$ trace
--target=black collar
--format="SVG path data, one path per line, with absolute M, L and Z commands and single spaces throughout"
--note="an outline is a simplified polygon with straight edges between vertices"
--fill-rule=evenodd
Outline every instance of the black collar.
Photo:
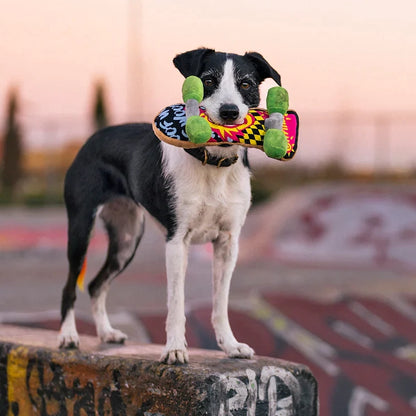
M 238 159 L 238 155 L 233 156 L 229 158 L 221 158 L 210 154 L 205 147 L 199 147 L 201 148 L 184 149 L 186 152 L 197 159 L 202 162 L 203 166 L 207 164 L 212 165 L 219 167 L 228 167 L 236 163 Z

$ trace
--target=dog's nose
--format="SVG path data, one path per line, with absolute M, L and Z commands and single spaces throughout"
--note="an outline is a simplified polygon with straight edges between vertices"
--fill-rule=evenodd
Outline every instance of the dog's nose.
M 238 118 L 239 114 L 239 110 L 237 105 L 233 104 L 222 104 L 220 107 L 219 112 L 220 116 L 224 121 L 228 122 L 232 122 L 234 121 Z

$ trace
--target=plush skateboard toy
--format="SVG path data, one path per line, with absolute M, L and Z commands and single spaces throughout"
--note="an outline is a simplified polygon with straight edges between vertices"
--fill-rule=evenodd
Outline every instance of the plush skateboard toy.
M 209 120 L 204 108 L 199 106 L 203 99 L 204 91 L 201 79 L 195 76 L 190 76 L 185 79 L 182 89 L 182 95 L 185 105 L 181 104 L 170 106 L 163 110 L 156 118 L 153 124 L 154 131 L 159 139 L 174 145 L 186 148 L 193 148 L 224 143 L 237 144 L 245 146 L 258 148 L 264 151 L 269 157 L 281 160 L 287 160 L 292 158 L 297 148 L 298 126 L 299 122 L 296 112 L 288 110 L 288 93 L 284 88 L 277 86 L 270 89 L 267 96 L 267 111 L 262 109 L 250 109 L 243 123 L 239 125 L 228 126 L 216 125 Z

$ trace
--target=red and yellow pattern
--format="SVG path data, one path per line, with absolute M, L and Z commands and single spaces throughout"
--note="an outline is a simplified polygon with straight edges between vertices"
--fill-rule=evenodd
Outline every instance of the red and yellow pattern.
M 210 125 L 212 130 L 224 141 L 232 143 L 237 142 L 244 144 L 258 145 L 265 133 L 264 127 L 261 129 L 261 122 L 268 118 L 267 112 L 260 110 L 250 110 L 242 124 L 236 125 L 220 125 L 212 123 L 205 111 L 200 108 L 200 116 L 206 119 Z M 208 142 L 218 142 L 213 137 Z
M 193 148 L 207 146 L 218 145 L 223 143 L 236 144 L 248 147 L 258 148 L 263 151 L 264 137 L 266 132 L 265 125 L 265 121 L 269 116 L 268 112 L 262 108 L 250 109 L 242 124 L 236 125 L 222 125 L 214 124 L 209 118 L 204 107 L 200 107 L 200 116 L 206 119 L 211 127 L 212 133 L 211 138 L 205 143 L 194 143 L 190 141 L 185 131 L 186 116 L 184 104 L 177 104 L 166 108 L 156 117 L 153 123 L 153 128 L 154 132 L 159 139 L 175 146 L 186 148 Z M 287 154 L 281 160 L 289 160 L 293 157 L 297 149 L 298 132 L 299 122 L 296 112 L 290 110 L 284 115 L 283 126 L 283 130 L 288 142 Z

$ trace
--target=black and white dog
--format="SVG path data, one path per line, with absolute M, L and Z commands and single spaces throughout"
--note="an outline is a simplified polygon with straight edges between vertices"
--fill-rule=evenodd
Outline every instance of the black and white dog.
M 229 357 L 251 358 L 255 352 L 248 345 L 238 342 L 232 332 L 228 317 L 228 300 L 231 277 L 237 260 L 239 235 L 251 202 L 250 178 L 246 148 L 231 145 L 215 146 L 189 151 L 158 141 L 150 124 L 128 124 L 105 128 L 93 135 L 81 149 L 67 173 L 65 184 L 65 199 L 68 217 L 68 245 L 69 275 L 63 291 L 61 309 L 62 319 L 59 337 L 60 346 L 64 348 L 77 348 L 79 343 L 74 314 L 74 305 L 76 297 L 76 283 L 84 261 L 94 220 L 97 215 L 103 220 L 109 236 L 109 245 L 107 258 L 102 268 L 88 286 L 97 333 L 103 342 L 122 343 L 128 336 L 111 326 L 106 311 L 106 298 L 110 283 L 132 260 L 144 231 L 144 209 L 164 228 L 166 236 L 166 255 L 168 310 L 166 325 L 167 341 L 161 360 L 169 364 L 188 362 L 185 335 L 184 287 L 189 245 L 212 242 L 214 250 L 213 273 L 213 301 L 212 322 L 218 344 Z M 280 76 L 259 53 L 247 53 L 242 56 L 201 48 L 174 57 L 174 65 L 185 77 L 195 75 L 201 78 L 204 86 L 204 98 L 202 103 L 212 121 L 222 125 L 242 123 L 249 109 L 259 105 L 259 84 L 267 77 L 273 78 L 280 86 Z

